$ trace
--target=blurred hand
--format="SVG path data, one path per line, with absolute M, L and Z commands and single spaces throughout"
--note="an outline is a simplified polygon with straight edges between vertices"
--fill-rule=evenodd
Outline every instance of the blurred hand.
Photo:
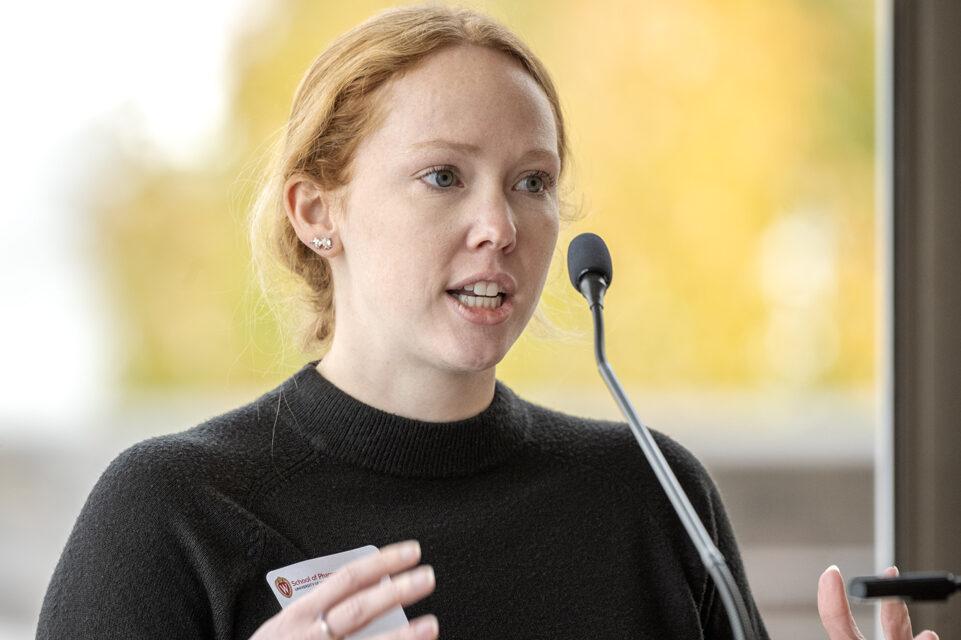
M 818 608 L 821 620 L 831 640 L 865 640 L 853 618 L 847 598 L 843 579 L 837 566 L 831 566 L 821 575 L 818 585 Z M 913 638 L 911 624 L 907 607 L 901 599 L 885 599 L 881 606 L 881 624 L 885 640 L 938 640 L 938 634 L 927 629 Z M 898 575 L 898 569 L 891 567 L 884 572 L 885 577 L 894 577 Z
M 393 607 L 408 605 L 420 600 L 433 592 L 435 585 L 433 569 L 426 565 L 410 569 L 419 563 L 421 555 L 419 544 L 413 540 L 383 547 L 379 553 L 363 557 L 345 565 L 305 596 L 265 622 L 250 640 L 338 640 L 358 631 Z M 436 617 L 428 615 L 414 620 L 406 627 L 373 636 L 370 640 L 434 640 L 439 635 Z M 391 581 L 381 582 L 385 576 L 391 576 Z

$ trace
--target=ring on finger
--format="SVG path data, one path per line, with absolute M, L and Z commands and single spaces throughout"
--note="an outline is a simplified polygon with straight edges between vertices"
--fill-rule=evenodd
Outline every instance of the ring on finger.
M 341 640 L 339 637 L 334 635 L 324 617 L 324 613 L 322 612 L 317 615 L 317 621 L 326 637 L 330 640 Z

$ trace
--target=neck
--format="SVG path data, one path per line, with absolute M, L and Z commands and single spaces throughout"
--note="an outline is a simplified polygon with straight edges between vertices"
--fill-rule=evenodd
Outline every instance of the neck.
M 475 416 L 488 407 L 493 399 L 495 384 L 495 367 L 477 372 L 459 373 L 394 366 L 388 361 L 372 363 L 366 361 L 362 363 L 343 355 L 343 351 L 332 347 L 317 366 L 318 372 L 334 385 L 361 402 L 383 411 L 408 418 L 431 422 L 450 422 Z

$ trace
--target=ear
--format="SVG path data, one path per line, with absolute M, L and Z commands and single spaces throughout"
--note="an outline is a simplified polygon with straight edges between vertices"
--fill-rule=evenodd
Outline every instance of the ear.
M 339 253 L 343 246 L 337 237 L 337 226 L 332 211 L 332 205 L 336 201 L 333 192 L 323 188 L 312 178 L 303 174 L 295 174 L 286 181 L 283 192 L 283 201 L 286 212 L 293 228 L 300 241 L 313 250 L 319 251 L 312 243 L 314 238 L 330 238 L 332 242 L 331 248 L 322 250 L 321 253 L 328 258 Z

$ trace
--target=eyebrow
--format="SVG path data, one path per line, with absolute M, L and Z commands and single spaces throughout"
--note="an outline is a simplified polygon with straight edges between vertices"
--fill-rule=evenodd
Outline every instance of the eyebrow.
M 465 153 L 470 152 L 477 152 L 480 148 L 473 144 L 457 142 L 445 139 L 438 138 L 424 141 L 413 144 L 412 148 L 416 150 L 424 148 L 444 148 Z
M 480 147 L 469 143 L 463 143 L 441 138 L 437 138 L 415 143 L 411 146 L 413 150 L 419 150 L 425 148 L 438 148 L 447 149 L 462 153 L 471 153 L 480 151 Z M 533 159 L 541 159 L 551 161 L 559 161 L 559 156 L 557 152 L 546 148 L 538 148 L 527 150 L 522 156 L 522 160 Z

